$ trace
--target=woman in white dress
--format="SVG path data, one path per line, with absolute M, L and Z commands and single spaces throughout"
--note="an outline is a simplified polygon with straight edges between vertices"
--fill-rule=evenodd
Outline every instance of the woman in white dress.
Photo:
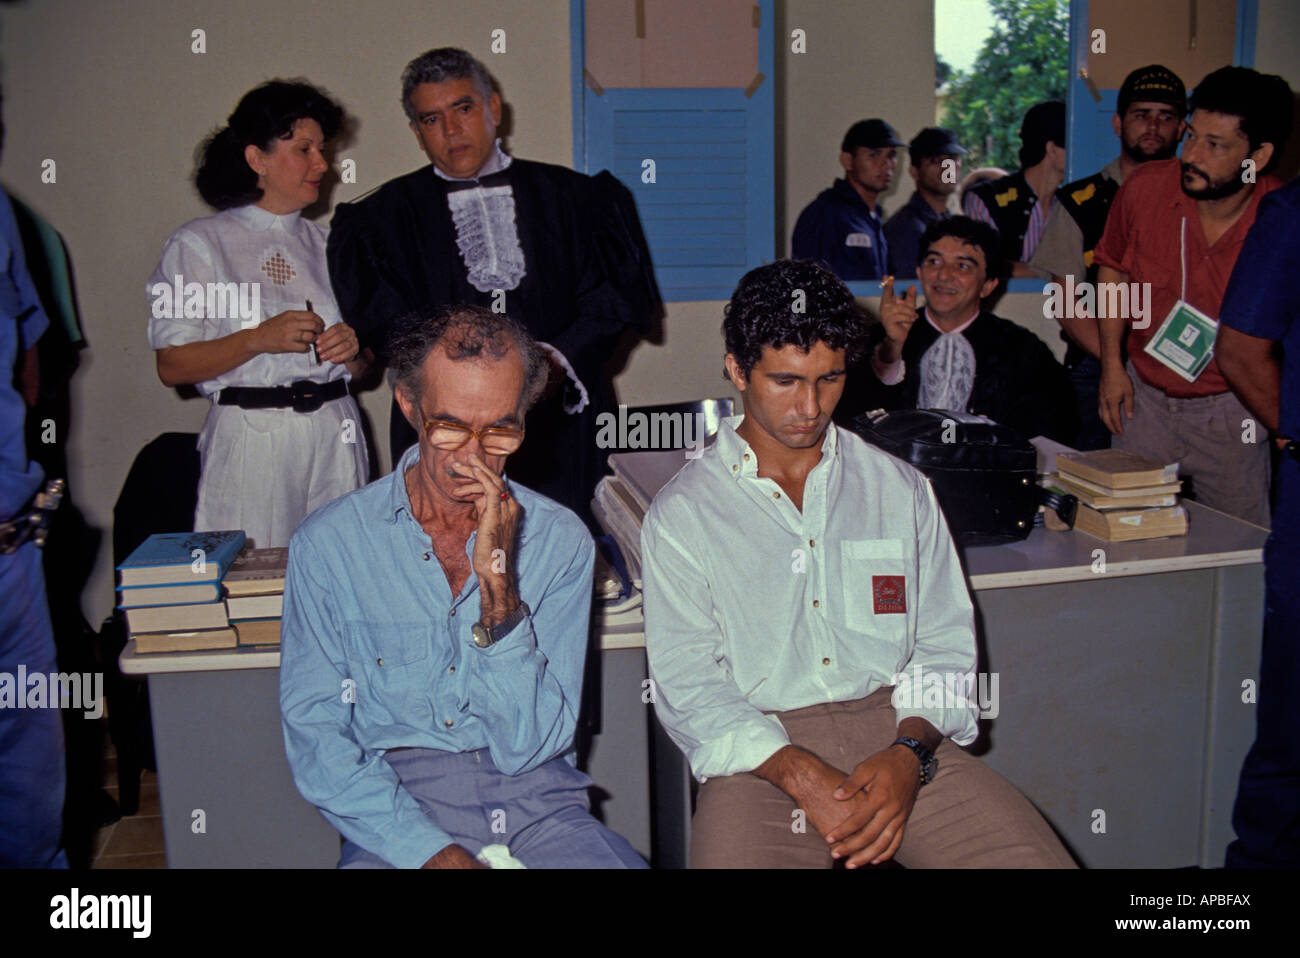
M 195 520 L 195 530 L 243 529 L 258 547 L 285 546 L 297 524 L 312 510 L 365 483 L 369 467 L 358 407 L 348 392 L 348 382 L 363 373 L 369 357 L 359 355 L 357 335 L 339 316 L 326 265 L 326 229 L 301 217 L 301 210 L 317 200 L 322 178 L 329 166 L 322 150 L 341 125 L 343 110 L 320 91 L 305 82 L 273 80 L 245 94 L 224 128 L 204 143 L 196 183 L 203 200 L 221 212 L 186 223 L 169 237 L 147 289 L 151 306 L 148 335 L 164 385 L 192 384 L 213 401 L 199 436 L 201 474 Z

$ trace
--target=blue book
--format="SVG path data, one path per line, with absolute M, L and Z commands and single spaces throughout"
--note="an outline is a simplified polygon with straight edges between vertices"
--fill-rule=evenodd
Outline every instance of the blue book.
M 219 582 L 245 543 L 245 534 L 242 530 L 153 534 L 135 550 L 117 568 L 120 578 L 120 587 L 210 583 Z

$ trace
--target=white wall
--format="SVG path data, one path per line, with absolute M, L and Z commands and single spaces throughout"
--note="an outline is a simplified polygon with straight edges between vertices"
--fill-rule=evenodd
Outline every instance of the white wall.
M 82 604 L 89 622 L 96 625 L 113 605 L 110 536 L 113 504 L 134 455 L 150 438 L 169 430 L 198 431 L 207 402 L 182 399 L 159 383 L 144 335 L 148 308 L 143 285 L 157 263 L 163 240 L 181 223 L 208 212 L 190 183 L 195 145 L 227 116 L 245 91 L 271 76 L 304 76 L 329 90 L 360 123 L 355 141 L 337 154 L 356 161 L 357 183 L 337 185 L 332 200 L 346 201 L 424 162 L 399 106 L 399 74 L 407 61 L 433 46 L 460 44 L 483 59 L 500 82 L 515 116 L 510 146 L 522 156 L 566 164 L 572 162 L 568 0 L 477 0 L 473 3 L 388 0 L 378 5 L 343 0 L 133 0 L 129 3 L 46 1 L 4 5 L 1 11 L 5 136 L 0 181 L 63 233 L 72 261 L 87 342 L 73 386 L 70 486 L 89 523 L 106 531 L 99 562 Z M 364 397 L 386 456 L 389 393 L 383 388 Z M 490 31 L 506 29 L 506 53 L 490 54 Z M 206 31 L 206 54 L 191 53 L 191 30 Z M 55 159 L 57 182 L 41 183 L 41 161 Z
M 5 4 L 0 10 L 6 136 L 0 168 L 3 184 L 61 230 L 71 254 L 88 345 L 73 384 L 73 421 L 70 448 L 72 489 L 89 522 L 106 532 L 98 566 L 83 601 L 88 620 L 97 625 L 113 602 L 109 548 L 112 504 L 134 455 L 151 437 L 168 430 L 198 431 L 206 407 L 200 400 L 183 401 L 159 383 L 145 338 L 145 280 L 155 267 L 163 239 L 180 224 L 207 211 L 190 185 L 194 146 L 229 114 L 242 93 L 268 77 L 301 75 L 329 89 L 360 122 L 355 140 L 337 154 L 356 161 L 358 182 L 336 186 L 331 200 L 346 201 L 424 162 L 400 112 L 398 78 L 406 61 L 434 45 L 462 45 L 482 58 L 500 81 L 514 120 L 509 146 L 520 156 L 567 164 L 572 160 L 568 1 L 564 0 L 476 0 L 472 3 L 396 0 L 361 5 L 349 0 L 137 0 L 115 3 L 46 0 Z M 839 174 L 838 143 L 854 120 L 882 115 L 907 139 L 934 117 L 932 4 L 918 0 L 777 0 L 776 254 L 786 254 L 790 229 L 800 209 Z M 622 400 L 634 404 L 733 394 L 721 377 L 721 302 L 671 304 L 662 345 L 640 344 L 616 383 Z M 1300 31 L 1300 7 L 1286 0 L 1260 0 L 1258 67 L 1300 81 L 1293 50 Z M 1005 297 L 998 311 L 1033 327 L 1059 349 L 1052 325 L 1041 319 L 1041 295 L 1021 294 Z M 383 387 L 364 398 L 385 458 L 389 396 Z M 884 206 L 892 212 L 911 195 L 905 159 Z M 791 53 L 789 32 L 797 27 L 807 32 L 807 53 Z M 490 32 L 506 29 L 506 53 L 490 53 Z M 207 53 L 191 53 L 191 30 L 205 30 Z M 56 160 L 57 182 L 41 183 L 41 162 Z

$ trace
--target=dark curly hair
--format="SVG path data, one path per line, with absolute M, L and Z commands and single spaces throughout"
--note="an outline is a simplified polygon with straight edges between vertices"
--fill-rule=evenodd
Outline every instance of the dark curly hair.
M 330 140 L 342 126 L 344 112 L 326 93 L 301 78 L 291 80 L 271 80 L 246 93 L 228 119 L 227 126 L 208 137 L 199 147 L 200 158 L 196 175 L 196 186 L 204 201 L 219 210 L 245 205 L 261 198 L 263 192 L 257 185 L 257 176 L 245 160 L 244 152 L 247 145 L 254 145 L 265 152 L 270 152 L 276 139 L 289 139 L 296 121 L 314 118 L 319 124 L 325 139 Z
M 533 406 L 545 389 L 551 368 L 547 355 L 526 329 L 512 317 L 475 305 L 443 305 L 427 311 L 412 313 L 397 320 L 385 349 L 390 384 L 395 390 L 401 388 L 418 403 L 421 397 L 421 367 L 435 347 L 441 346 L 449 358 L 455 361 L 473 359 L 503 359 L 513 347 L 518 350 L 524 363 L 525 380 L 521 399 L 523 412 Z
M 846 286 L 832 273 L 816 262 L 804 260 L 780 260 L 752 269 L 742 277 L 724 310 L 723 333 L 727 352 L 734 356 L 746 379 L 760 358 L 764 345 L 777 349 L 793 344 L 807 353 L 819 341 L 833 350 L 846 349 L 846 363 L 853 366 L 861 357 L 865 348 L 866 325 L 864 317 Z
M 999 239 L 996 230 L 986 223 L 964 216 L 957 215 L 933 222 L 925 231 L 918 242 L 917 263 L 923 262 L 931 246 L 941 238 L 951 236 L 968 245 L 983 250 L 986 266 L 986 279 L 1004 279 L 1007 271 L 1007 265 L 1000 252 Z
M 1241 131 L 1247 138 L 1252 153 L 1264 142 L 1273 144 L 1273 154 L 1268 164 L 1258 172 L 1265 173 L 1274 168 L 1291 133 L 1293 101 L 1292 92 L 1286 80 L 1279 76 L 1261 73 L 1247 67 L 1227 66 L 1210 73 L 1195 87 L 1190 98 L 1189 112 L 1200 110 L 1238 117 Z

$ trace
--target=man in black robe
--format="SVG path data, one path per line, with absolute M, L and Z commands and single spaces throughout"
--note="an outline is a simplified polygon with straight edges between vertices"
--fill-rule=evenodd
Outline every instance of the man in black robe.
M 660 302 L 632 194 L 607 172 L 593 178 L 563 167 L 513 158 L 502 151 L 496 132 L 502 116 L 501 101 L 484 66 L 462 50 L 441 47 L 408 63 L 402 77 L 402 99 L 413 133 L 432 164 L 388 182 L 357 201 L 337 207 L 327 245 L 331 280 L 343 317 L 382 359 L 389 334 L 411 313 L 444 304 L 475 304 L 516 317 L 536 339 L 552 347 L 556 387 L 529 415 L 525 444 L 512 460 L 510 477 L 588 517 L 591 494 L 604 466 L 604 452 L 596 447 L 596 414 L 613 406 L 601 369 L 628 328 L 644 329 Z M 417 439 L 405 418 L 395 411 L 390 423 L 393 462 Z
M 983 415 L 1020 433 L 1025 440 L 1042 435 L 1070 445 L 1078 428 L 1073 395 L 1065 370 L 1035 333 L 982 308 L 982 302 L 995 292 L 1004 268 L 995 231 L 987 224 L 957 215 L 930 225 L 919 243 L 919 277 L 926 304 L 917 309 L 915 286 L 898 297 L 887 279 L 881 305 L 881 323 L 871 331 L 866 358 L 849 373 L 837 418 L 847 422 L 864 411 L 928 408 Z

